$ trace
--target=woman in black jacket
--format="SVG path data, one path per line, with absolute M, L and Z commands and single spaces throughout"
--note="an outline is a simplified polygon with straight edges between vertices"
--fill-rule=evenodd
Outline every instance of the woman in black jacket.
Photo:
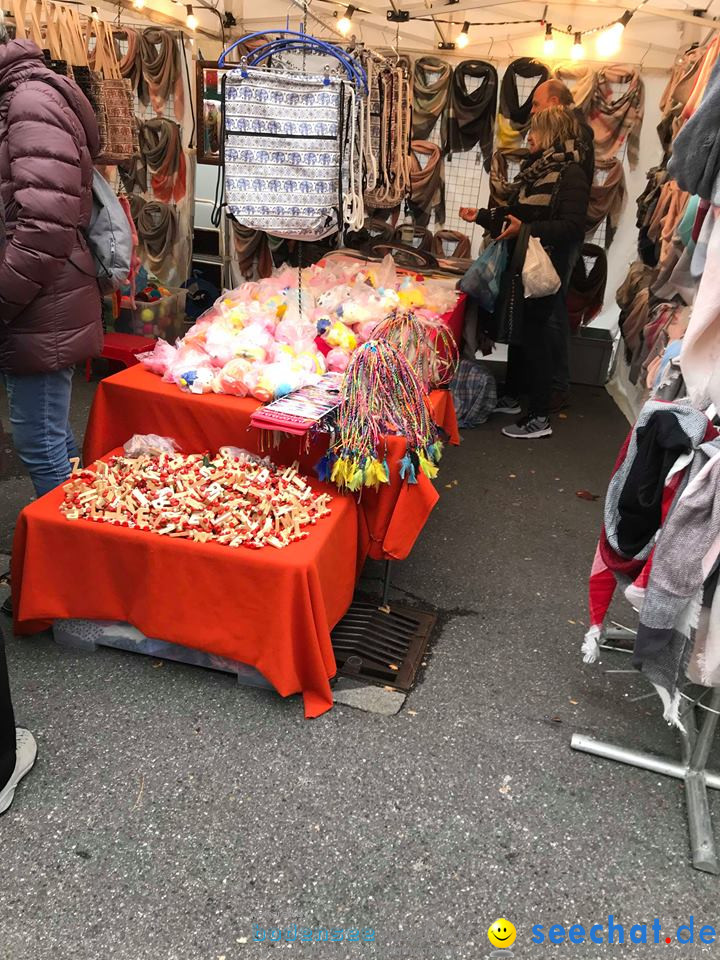
M 562 107 L 553 107 L 534 114 L 528 140 L 529 154 L 515 179 L 513 196 L 507 206 L 481 210 L 460 208 L 461 219 L 480 224 L 495 238 L 510 241 L 507 274 L 502 278 L 506 293 L 513 282 L 520 293 L 514 297 L 510 289 L 508 310 L 522 310 L 520 342 L 509 346 L 506 395 L 499 400 L 496 412 L 517 414 L 521 412 L 519 397 L 524 391 L 528 394 L 528 414 L 517 423 L 502 430 L 507 437 L 533 439 L 550 435 L 549 408 L 553 372 L 548 325 L 556 295 L 533 299 L 523 299 L 520 278 L 509 273 L 519 266 L 513 256 L 521 229 L 526 223 L 530 236 L 537 237 L 548 254 L 559 277 L 567 277 L 570 258 L 584 237 L 590 186 L 581 163 L 581 153 L 577 141 L 579 130 L 573 113 Z

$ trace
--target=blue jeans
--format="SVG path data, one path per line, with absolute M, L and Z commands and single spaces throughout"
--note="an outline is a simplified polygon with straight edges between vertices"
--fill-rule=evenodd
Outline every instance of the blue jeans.
M 11 429 L 16 451 L 28 471 L 38 497 L 66 481 L 71 473 L 70 458 L 80 456 L 69 422 L 73 367 L 46 373 L 23 375 L 4 373 L 8 397 Z

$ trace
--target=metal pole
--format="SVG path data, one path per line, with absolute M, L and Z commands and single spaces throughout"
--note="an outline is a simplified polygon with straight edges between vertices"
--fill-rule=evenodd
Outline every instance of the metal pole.
M 685 764 L 640 751 L 597 740 L 580 734 L 573 734 L 571 740 L 571 748 L 605 758 L 615 760 L 638 768 L 684 780 L 689 772 Z M 704 772 L 704 777 L 708 787 L 720 790 L 720 774 Z
M 391 587 L 391 561 L 386 559 L 385 566 L 385 570 L 383 586 L 382 607 L 386 609 L 389 607 L 389 594 Z

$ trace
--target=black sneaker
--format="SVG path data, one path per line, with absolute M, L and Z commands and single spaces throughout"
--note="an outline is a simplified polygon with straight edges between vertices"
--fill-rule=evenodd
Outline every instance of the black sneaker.
M 517 423 L 504 428 L 503 427 L 502 434 L 510 438 L 519 439 L 537 439 L 551 436 L 553 432 L 548 418 L 544 417 L 528 416 Z
M 0 607 L 0 612 L 5 615 L 12 618 L 13 614 L 12 597 L 10 594 L 6 599 Z
M 521 413 L 522 409 L 520 399 L 506 395 L 499 397 L 494 408 L 494 413 L 500 414 L 517 415 Z

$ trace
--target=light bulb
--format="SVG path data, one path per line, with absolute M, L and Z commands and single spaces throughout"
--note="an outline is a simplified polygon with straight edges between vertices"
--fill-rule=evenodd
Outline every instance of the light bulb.
M 574 42 L 571 51 L 571 57 L 573 61 L 578 61 L 584 58 L 584 50 L 582 42 L 582 36 L 581 32 L 576 32 L 574 36 Z
M 188 4 L 186 7 L 187 14 L 186 21 L 186 26 L 191 30 L 196 30 L 198 26 L 198 21 L 196 16 L 194 15 L 192 5 Z
M 356 8 L 351 5 L 347 7 L 344 15 L 337 21 L 337 29 L 343 36 L 347 36 L 352 28 L 352 16 Z
M 457 47 L 461 49 L 465 48 L 469 43 L 469 29 L 470 25 L 469 22 L 464 22 L 462 29 L 455 42 Z
M 133 7 L 136 9 L 140 10 L 144 8 L 145 4 L 145 0 L 133 0 Z
M 555 52 L 555 42 L 552 29 L 552 25 L 548 23 L 546 27 L 544 42 L 544 54 L 549 57 L 553 56 Z
M 98 20 L 99 22 L 99 13 L 96 7 L 95 6 L 91 6 L 91 18 L 97 22 Z
M 597 52 L 600 57 L 611 57 L 618 53 L 621 47 L 623 33 L 625 28 L 623 24 L 619 21 L 597 35 L 596 46 Z

